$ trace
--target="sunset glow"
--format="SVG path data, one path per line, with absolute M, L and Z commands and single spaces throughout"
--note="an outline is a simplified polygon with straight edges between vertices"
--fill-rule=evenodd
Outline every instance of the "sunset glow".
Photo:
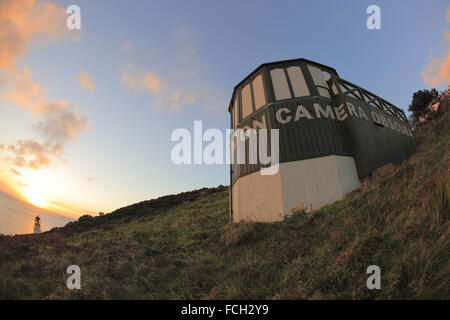
M 44 195 L 40 191 L 35 189 L 30 189 L 26 194 L 26 196 L 30 203 L 36 206 L 41 208 L 45 208 L 47 203 L 47 200 L 46 200 Z
M 71 216 L 111 212 L 123 206 L 164 195 L 229 183 L 229 169 L 227 165 L 177 166 L 170 159 L 173 144 L 170 138 L 173 131 L 180 128 L 192 129 L 194 121 L 201 120 L 205 129 L 216 128 L 224 133 L 229 124 L 228 103 L 236 81 L 262 63 L 302 57 L 333 66 L 345 72 L 342 76 L 372 90 L 406 111 L 412 92 L 430 83 L 445 86 L 448 81 L 448 41 L 442 41 L 448 25 L 445 14 L 448 8 L 442 3 L 432 10 L 424 3 L 407 14 L 402 5 L 394 2 L 383 4 L 383 26 L 381 30 L 366 29 L 367 6 L 359 1 L 318 3 L 288 2 L 282 8 L 275 2 L 259 5 L 233 1 L 229 3 L 198 2 L 194 5 L 180 1 L 169 4 L 165 2 L 136 1 L 131 4 L 118 1 L 77 1 L 82 21 L 80 29 L 69 29 L 66 24 L 68 3 L 49 0 L 1 0 L 0 5 L 0 145 L 0 179 L 9 193 L 35 206 Z M 354 50 L 329 50 L 341 47 L 343 35 L 358 46 Z M 412 49 L 417 32 L 431 41 Z M 426 21 L 422 27 L 411 25 L 410 21 Z M 331 21 L 332 27 L 317 21 Z M 308 12 L 300 20 L 298 12 Z

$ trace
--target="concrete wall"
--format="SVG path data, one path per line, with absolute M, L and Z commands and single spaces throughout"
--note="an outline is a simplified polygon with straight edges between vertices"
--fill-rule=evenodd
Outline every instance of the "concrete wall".
M 284 218 L 283 210 L 282 191 L 280 171 L 274 175 L 260 175 L 259 171 L 239 178 L 234 184 L 232 188 L 232 197 L 233 221 L 238 222 L 242 220 L 260 222 L 270 222 L 279 221 Z
M 342 198 L 344 198 L 346 194 L 351 192 L 355 190 L 360 187 L 360 181 L 358 176 L 356 164 L 353 157 L 345 156 L 336 156 L 336 162 L 338 169 L 338 173 L 340 178 L 341 186 L 341 190 L 343 195 Z
M 303 209 L 316 210 L 323 206 L 344 198 L 346 194 L 358 188 L 359 182 L 356 166 L 353 157 L 332 155 L 324 157 L 281 163 L 279 172 L 274 175 L 262 175 L 257 172 L 238 178 L 232 188 L 233 198 L 232 196 L 233 221 L 237 222 L 242 220 L 251 221 L 268 222 L 279 221 L 294 211 Z
M 309 211 L 318 209 L 325 205 L 335 202 L 344 198 L 347 193 L 359 188 L 359 181 L 355 163 L 353 157 L 332 155 L 323 157 L 282 163 L 280 167 L 283 201 L 284 215 L 291 215 L 293 210 L 301 210 L 305 208 Z

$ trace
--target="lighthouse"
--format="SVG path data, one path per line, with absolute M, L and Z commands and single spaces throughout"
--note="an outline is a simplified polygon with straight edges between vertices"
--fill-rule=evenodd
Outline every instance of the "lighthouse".
M 38 214 L 35 218 L 35 222 L 33 230 L 34 235 L 35 234 L 40 234 L 41 232 L 40 218 Z

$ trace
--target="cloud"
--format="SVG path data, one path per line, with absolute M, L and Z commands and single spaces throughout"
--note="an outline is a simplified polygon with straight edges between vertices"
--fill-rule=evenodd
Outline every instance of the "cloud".
M 65 143 L 72 140 L 76 140 L 79 133 L 83 131 L 87 128 L 88 122 L 87 118 L 80 116 L 78 110 L 61 109 L 45 116 L 43 121 L 40 121 L 32 127 L 41 134 L 45 139 L 51 143 Z
M 448 50 L 446 59 L 445 60 L 442 64 L 440 68 L 439 73 L 440 78 L 445 80 L 448 83 L 446 84 L 450 84 L 450 50 Z
M 227 99 L 225 91 L 214 86 L 211 82 L 210 77 L 206 71 L 206 67 L 199 55 L 197 43 L 194 30 L 189 26 L 181 26 L 172 31 L 171 37 L 173 49 L 170 55 L 161 58 L 159 64 L 164 66 L 158 70 L 158 66 L 152 69 L 146 68 L 137 68 L 132 65 L 128 65 L 125 69 L 120 72 L 120 81 L 128 90 L 136 94 L 147 93 L 151 99 L 150 105 L 157 110 L 175 112 L 188 107 L 200 107 L 206 110 L 213 110 L 227 107 Z
M 91 92 L 94 92 L 95 88 L 91 76 L 86 73 L 88 72 L 82 71 L 81 71 L 78 77 L 80 87 L 87 90 Z
M 444 44 L 450 43 L 450 32 L 449 30 L 445 30 L 443 42 L 444 42 Z
M 10 88 L 5 87 L 5 89 L 0 97 L 4 101 L 16 104 L 20 107 L 30 110 L 33 114 L 38 115 L 55 111 L 66 107 L 70 103 L 64 100 L 54 101 L 45 101 L 46 92 L 42 89 L 40 84 L 32 80 L 32 76 L 28 69 L 25 66 L 22 73 L 17 73 L 11 77 L 12 84 Z
M 45 42 L 50 40 L 61 39 L 70 35 L 66 26 L 67 14 L 65 8 L 46 1 L 24 0 L 0 0 L 0 87 L 1 91 L 0 100 L 28 110 L 40 119 L 33 127 L 41 139 L 20 139 L 14 144 L 9 144 L 5 150 L 13 155 L 6 158 L 16 167 L 26 167 L 34 169 L 51 166 L 56 160 L 65 161 L 66 147 L 69 142 L 75 140 L 80 132 L 85 131 L 89 121 L 78 113 L 77 109 L 69 108 L 72 102 L 65 100 L 50 100 L 41 85 L 33 80 L 31 72 L 25 67 L 22 72 L 18 72 L 16 63 L 23 58 L 32 40 L 37 39 Z M 92 82 L 87 81 L 80 73 L 80 85 L 84 84 L 88 90 L 94 89 Z
M 450 85 L 450 50 L 447 50 L 447 55 L 442 57 L 434 57 L 430 54 L 430 61 L 423 69 L 421 73 L 422 78 L 424 79 L 424 83 L 431 87 L 435 87 L 441 85 L 445 82 Z
M 150 73 L 149 73 L 145 75 L 141 82 L 141 86 L 148 91 L 152 92 L 157 93 L 160 91 L 161 87 L 161 83 L 160 79 L 156 76 Z
M 429 57 L 430 61 L 423 67 L 421 74 L 425 84 L 431 87 L 435 87 L 444 84 L 445 82 L 450 86 L 450 49 L 448 46 L 450 43 L 450 32 L 445 29 L 443 43 L 447 47 L 445 53 L 440 57 L 433 57 L 433 54 L 431 52 Z M 450 7 L 446 12 L 446 21 L 450 23 Z
M 148 73 L 143 70 L 139 70 L 138 72 L 123 71 L 121 75 L 121 82 L 126 86 L 129 91 L 133 90 L 136 92 L 141 92 L 146 91 L 150 93 L 158 93 L 161 88 L 161 81 L 158 77 L 151 73 Z
M 9 79 L 2 77 L 0 77 L 0 89 L 4 88 L 8 85 L 9 81 Z
M 17 74 L 14 76 L 15 80 L 10 91 L 6 92 L 2 95 L 3 100 L 15 103 L 19 106 L 25 108 L 33 109 L 38 102 L 41 101 L 45 93 L 41 88 L 40 84 L 37 83 L 32 80 L 32 76 L 26 66 L 21 74 Z
M 11 167 L 10 168 L 11 172 L 16 175 L 21 176 L 22 176 L 18 171 Z
M 8 148 L 14 155 L 14 157 L 9 159 L 15 166 L 21 168 L 26 167 L 38 170 L 42 167 L 49 167 L 52 162 L 51 157 L 56 154 L 60 155 L 63 151 L 61 146 L 56 146 L 52 147 L 47 145 L 42 144 L 33 140 L 19 140 L 16 145 L 9 145 Z
M 31 139 L 25 140 L 20 140 L 15 144 L 10 144 L 7 148 L 14 156 L 6 158 L 11 161 L 16 167 L 26 167 L 37 170 L 43 167 L 49 167 L 53 165 L 55 160 L 66 161 L 64 157 L 66 154 L 65 148 L 69 142 L 77 139 L 80 132 L 84 131 L 88 125 L 88 119 L 79 115 L 77 110 L 60 109 L 55 112 L 45 115 L 44 120 L 40 121 L 33 127 L 43 139 L 44 142 L 39 142 Z
M 11 71 L 14 67 L 16 60 L 23 57 L 31 39 L 35 37 L 44 40 L 61 38 L 68 34 L 65 24 L 67 17 L 65 9 L 49 2 L 40 2 L 32 0 L 0 0 L 0 71 Z
M 23 139 L 19 140 L 14 144 L 9 144 L 6 149 L 13 155 L 7 158 L 15 167 L 26 167 L 37 170 L 43 167 L 50 167 L 57 160 L 62 161 L 66 161 L 64 157 L 66 153 L 65 149 L 68 143 L 77 139 L 80 132 L 84 131 L 87 127 L 89 122 L 87 118 L 81 115 L 78 110 L 70 107 L 70 101 L 62 100 L 52 101 L 48 101 L 46 93 L 41 87 L 41 85 L 33 80 L 31 74 L 25 67 L 23 73 L 15 75 L 14 81 L 10 89 L 3 93 L 2 99 L 15 104 L 20 107 L 28 109 L 34 115 L 39 117 L 39 121 L 32 127 L 42 140 L 42 142 L 32 139 Z

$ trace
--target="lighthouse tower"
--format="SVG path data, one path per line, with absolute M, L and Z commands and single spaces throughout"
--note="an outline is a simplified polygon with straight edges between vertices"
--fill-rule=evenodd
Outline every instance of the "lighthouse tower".
M 35 218 L 35 222 L 33 230 L 34 235 L 35 234 L 40 234 L 41 232 L 40 218 L 38 214 Z

